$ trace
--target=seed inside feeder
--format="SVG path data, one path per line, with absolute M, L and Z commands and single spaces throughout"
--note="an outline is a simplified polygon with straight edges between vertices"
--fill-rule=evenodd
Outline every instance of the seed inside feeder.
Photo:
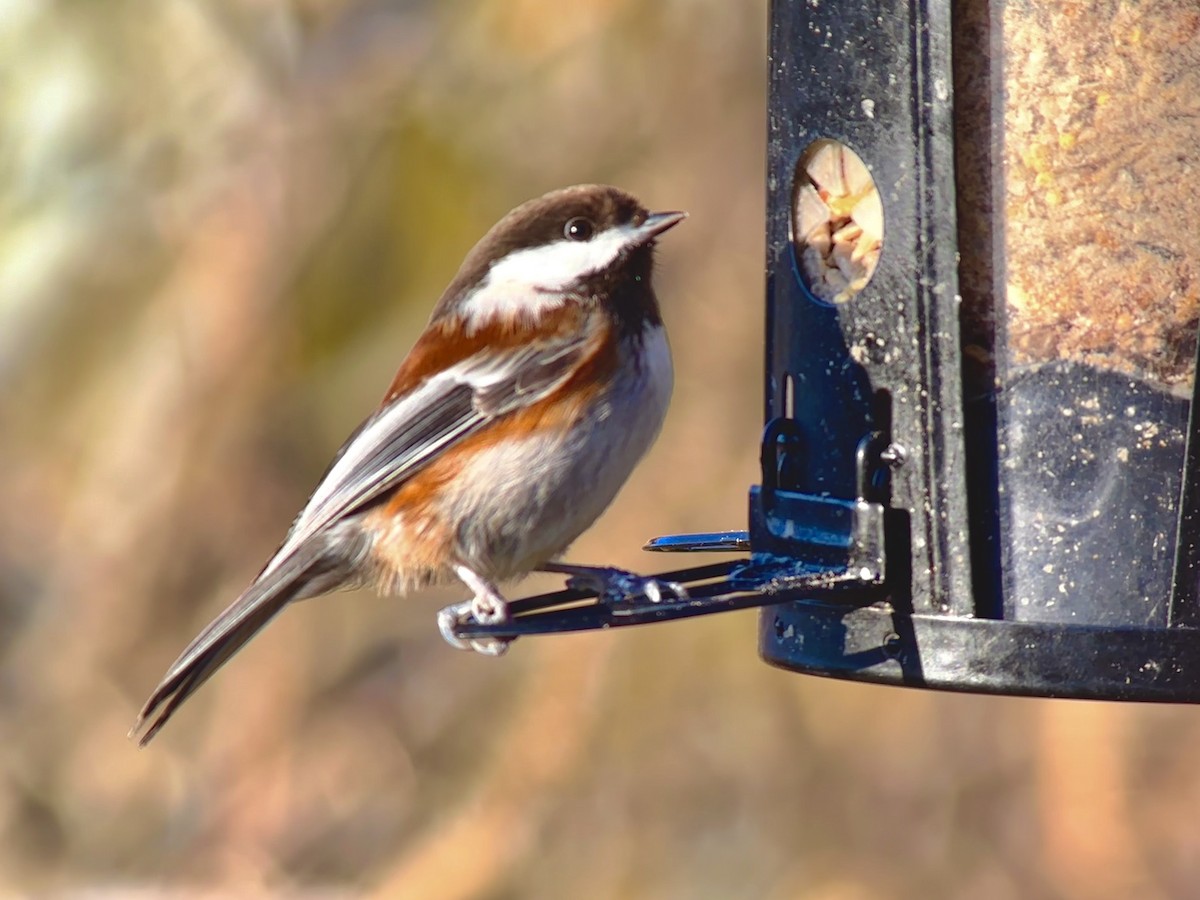
M 874 273 L 880 256 L 883 232 L 883 211 L 878 191 L 866 166 L 856 153 L 837 141 L 823 139 L 812 143 L 801 159 L 793 200 L 793 235 L 805 284 L 815 297 L 831 303 L 843 303 L 865 287 Z

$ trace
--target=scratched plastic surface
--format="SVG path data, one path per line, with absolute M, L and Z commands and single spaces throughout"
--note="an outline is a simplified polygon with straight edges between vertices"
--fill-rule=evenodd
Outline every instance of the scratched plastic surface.
M 982 602 L 1012 620 L 1144 627 L 1165 626 L 1169 619 L 1200 301 L 1200 230 L 1195 229 L 1195 191 L 1182 189 L 1181 174 L 1200 163 L 1200 71 L 1182 50 L 1195 27 L 1195 3 L 1185 0 L 1140 5 L 1108 0 L 1082 5 L 1004 3 L 978 4 L 954 4 L 954 129 L 961 310 L 969 432 L 996 429 L 994 485 L 976 479 L 972 524 L 993 528 L 991 564 L 1003 567 L 1003 578 Z M 989 525 L 989 504 L 999 507 Z

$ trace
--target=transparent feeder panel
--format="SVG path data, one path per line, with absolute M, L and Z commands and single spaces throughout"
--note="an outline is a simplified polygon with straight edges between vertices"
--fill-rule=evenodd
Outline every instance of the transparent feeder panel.
M 1164 626 L 1171 586 L 1200 309 L 1200 20 L 1195 1 L 1055 3 L 956 1 L 953 8 L 957 201 L 968 429 L 995 415 L 997 520 L 972 524 L 994 530 L 993 549 L 1006 576 L 995 602 L 1013 620 Z M 989 515 L 977 505 L 972 516 Z

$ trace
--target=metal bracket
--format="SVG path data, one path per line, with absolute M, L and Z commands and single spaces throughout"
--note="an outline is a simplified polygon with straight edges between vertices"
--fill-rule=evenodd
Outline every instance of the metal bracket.
M 789 467 L 780 449 L 799 445 L 794 421 L 778 419 L 768 425 L 763 438 L 763 486 L 750 489 L 750 530 L 663 536 L 650 541 L 644 549 L 660 552 L 751 552 L 750 558 L 670 571 L 653 577 L 660 582 L 680 582 L 687 590 L 687 597 L 654 602 L 642 593 L 616 602 L 599 598 L 591 591 L 568 589 L 510 601 L 508 621 L 487 625 L 470 622 L 455 628 L 455 635 L 463 641 L 488 637 L 509 640 L 525 635 L 575 632 L 644 624 L 780 603 L 817 594 L 855 592 L 871 603 L 885 578 L 884 504 L 867 498 L 881 493 L 879 474 L 904 456 L 902 449 L 888 444 L 878 432 L 866 435 L 859 444 L 856 458 L 858 497 L 852 500 L 815 496 L 780 487 L 780 473 Z

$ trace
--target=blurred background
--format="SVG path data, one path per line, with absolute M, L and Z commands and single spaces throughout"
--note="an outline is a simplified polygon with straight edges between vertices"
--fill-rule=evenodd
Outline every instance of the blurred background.
M 1200 877 L 1200 716 L 1196 709 L 952 696 L 838 683 L 777 672 L 758 662 L 753 611 L 590 636 L 522 640 L 499 661 L 450 651 L 437 634 L 433 614 L 462 591 L 397 600 L 353 592 L 291 608 L 192 701 L 146 752 L 125 739 L 139 705 L 178 652 L 257 573 L 344 437 L 372 409 L 466 250 L 508 208 L 548 189 L 585 180 L 618 183 L 655 208 L 688 209 L 693 217 L 662 243 L 658 284 L 677 360 L 677 394 L 662 437 L 605 518 L 573 548 L 571 559 L 652 570 L 666 566 L 637 548 L 657 533 L 744 527 L 761 421 L 766 4 L 699 0 L 556 2 L 549 0 L 172 0 L 93 3 L 0 0 L 0 609 L 0 896 L 553 898 L 1192 897 Z M 532 578 L 511 595 L 555 586 Z

